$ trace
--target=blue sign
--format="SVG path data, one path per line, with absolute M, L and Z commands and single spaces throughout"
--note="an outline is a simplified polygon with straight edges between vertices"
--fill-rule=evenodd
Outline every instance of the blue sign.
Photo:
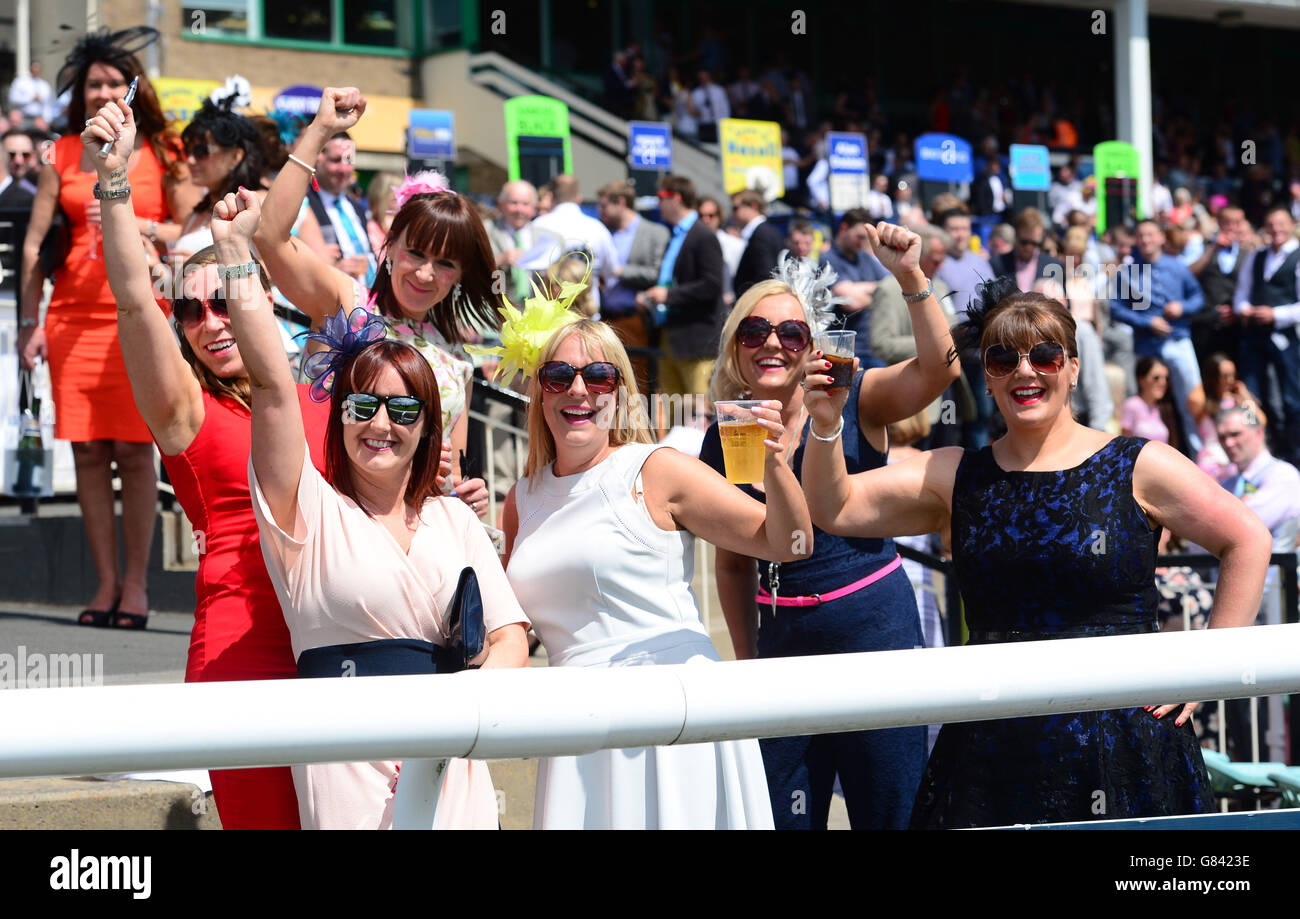
M 453 112 L 436 110 L 412 109 L 409 114 L 409 124 L 407 134 L 407 156 L 412 159 L 438 159 L 450 161 L 455 159 L 454 126 Z
M 295 85 L 286 88 L 274 97 L 273 108 L 289 112 L 294 115 L 303 116 L 310 118 L 314 117 L 323 93 L 321 88 L 308 85 Z
M 923 180 L 956 183 L 971 182 L 974 177 L 970 143 L 952 134 L 930 133 L 917 137 L 914 148 L 918 177 Z
M 866 207 L 868 190 L 868 153 L 865 135 L 858 133 L 830 132 L 827 136 L 827 157 L 830 170 L 830 194 L 832 209 L 835 213 L 843 213 L 851 209 Z
M 1009 150 L 1010 158 L 1009 169 L 1010 179 L 1014 189 L 1029 191 L 1049 191 L 1051 179 L 1048 147 L 1039 145 L 1028 145 L 1012 144 Z
M 671 129 L 668 124 L 657 122 L 631 121 L 629 125 L 628 154 L 630 167 L 634 169 L 672 171 Z

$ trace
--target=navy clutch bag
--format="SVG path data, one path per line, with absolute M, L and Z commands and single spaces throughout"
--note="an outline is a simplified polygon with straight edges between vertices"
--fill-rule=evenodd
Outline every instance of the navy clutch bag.
M 307 649 L 299 657 L 297 663 L 298 677 L 305 678 L 455 673 L 470 667 L 470 662 L 482 652 L 486 639 L 481 595 L 476 575 L 472 567 L 465 567 L 461 572 L 451 606 L 447 626 L 448 641 L 446 647 L 416 639 L 388 639 Z

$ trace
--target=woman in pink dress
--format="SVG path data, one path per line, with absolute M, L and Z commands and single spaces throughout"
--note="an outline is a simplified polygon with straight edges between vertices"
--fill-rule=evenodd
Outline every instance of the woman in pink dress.
M 519 667 L 527 662 L 526 618 L 514 597 L 491 542 L 472 511 L 458 500 L 441 497 L 437 480 L 442 430 L 437 384 L 427 361 L 412 346 L 384 339 L 383 322 L 359 309 L 330 321 L 321 337 L 334 339 L 331 349 L 313 354 L 313 396 L 328 394 L 330 410 L 326 436 L 327 482 L 309 461 L 296 389 L 270 306 L 243 296 L 251 239 L 261 210 L 256 194 L 246 189 L 215 204 L 213 228 L 219 262 L 228 278 L 229 313 L 252 384 L 252 442 L 249 476 L 265 561 L 283 608 L 300 675 L 326 676 L 303 668 L 305 652 L 339 653 L 343 659 L 366 655 L 376 673 L 432 673 L 436 647 L 449 644 L 448 616 L 462 570 L 472 566 L 479 580 L 487 639 L 482 667 Z M 399 763 L 387 762 L 294 766 L 294 777 L 303 828 L 390 828 Z M 450 761 L 436 822 L 439 828 L 496 828 L 496 796 L 484 762 Z
M 1161 409 L 1161 402 L 1166 396 L 1169 386 L 1169 369 L 1160 359 L 1152 356 L 1144 356 L 1137 362 L 1136 373 L 1138 380 L 1139 392 L 1125 401 L 1121 408 L 1120 416 L 1121 434 L 1125 436 L 1137 436 L 1167 444 L 1171 443 L 1170 430 Z

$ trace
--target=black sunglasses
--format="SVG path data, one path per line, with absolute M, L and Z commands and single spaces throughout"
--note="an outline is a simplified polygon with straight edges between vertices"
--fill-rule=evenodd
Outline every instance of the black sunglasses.
M 184 327 L 191 328 L 198 326 L 203 322 L 204 309 L 209 310 L 220 319 L 229 319 L 228 302 L 222 298 L 199 298 L 183 297 L 173 300 L 173 314 L 178 322 Z
M 195 143 L 193 144 L 186 144 L 184 148 L 187 155 L 192 156 L 196 161 L 204 158 L 217 149 L 216 145 L 205 143 Z
M 1023 358 L 1028 358 L 1032 369 L 1037 373 L 1046 375 L 1060 373 L 1065 363 L 1065 350 L 1062 345 L 1054 342 L 1040 342 L 1032 347 L 1028 353 L 1020 353 L 1016 349 L 997 344 L 990 346 L 986 351 L 984 357 L 984 371 L 991 378 L 1002 378 L 1008 376 L 1017 370 Z
M 399 395 L 381 396 L 375 394 L 360 392 L 353 392 L 344 399 L 344 408 L 358 421 L 368 421 L 375 416 L 380 405 L 384 404 L 390 420 L 395 424 L 406 426 L 414 424 L 419 418 L 425 403 L 422 399 L 410 396 Z
M 752 349 L 761 347 L 768 339 L 774 328 L 782 348 L 792 353 L 800 353 L 807 348 L 811 340 L 811 333 L 809 327 L 805 322 L 797 320 L 785 320 L 774 327 L 766 318 L 751 316 L 741 321 L 737 327 L 736 338 L 743 347 Z
M 588 392 L 602 394 L 613 392 L 618 384 L 620 377 L 618 369 L 614 364 L 604 361 L 593 362 L 581 368 L 576 368 L 567 362 L 561 361 L 548 361 L 541 365 L 538 372 L 539 381 L 544 391 L 552 393 L 563 393 L 568 391 L 576 378 L 580 373 Z

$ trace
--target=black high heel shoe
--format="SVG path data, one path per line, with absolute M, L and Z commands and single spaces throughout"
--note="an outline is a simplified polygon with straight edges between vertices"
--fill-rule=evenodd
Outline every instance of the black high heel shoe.
M 99 610 L 88 608 L 80 613 L 77 621 L 79 625 L 102 628 L 110 626 L 113 622 L 113 618 L 117 613 L 121 597 L 120 592 L 109 610 Z

